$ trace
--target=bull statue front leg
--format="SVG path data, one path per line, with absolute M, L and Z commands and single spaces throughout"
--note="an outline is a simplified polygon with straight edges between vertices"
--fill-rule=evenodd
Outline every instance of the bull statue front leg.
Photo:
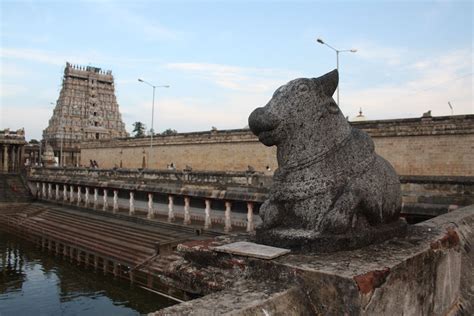
M 263 222 L 259 225 L 258 229 L 269 229 L 277 226 L 281 224 L 281 220 L 283 216 L 281 211 L 276 203 L 270 200 L 266 200 L 261 206 L 259 212 L 259 214 Z
M 343 234 L 356 227 L 352 227 L 356 225 L 356 221 L 361 214 L 357 214 L 361 205 L 362 195 L 359 189 L 348 186 L 333 204 L 333 207 L 323 216 L 318 230 L 324 234 Z

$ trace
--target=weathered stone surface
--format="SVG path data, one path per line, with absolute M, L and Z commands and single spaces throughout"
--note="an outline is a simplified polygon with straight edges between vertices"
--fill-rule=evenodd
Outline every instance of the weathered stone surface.
M 391 165 L 383 158 L 375 154 L 373 141 L 365 132 L 351 127 L 335 102 L 332 96 L 338 84 L 338 74 L 335 70 L 321 77 L 312 79 L 296 79 L 277 89 L 272 98 L 265 107 L 255 109 L 249 117 L 249 127 L 264 145 L 277 147 L 278 168 L 275 172 L 269 198 L 259 210 L 263 223 L 257 230 L 257 240 L 268 244 L 289 246 L 298 249 L 300 243 L 314 242 L 325 246 L 323 252 L 346 249 L 347 242 L 328 244 L 333 239 L 351 239 L 351 248 L 362 246 L 404 233 L 404 223 L 393 224 L 398 221 L 401 208 L 401 194 L 399 178 Z M 392 225 L 390 234 L 383 226 Z M 295 239 L 295 234 L 300 242 L 287 242 Z M 311 247 L 315 252 L 320 247 Z
M 164 309 L 157 315 L 269 315 L 440 315 L 472 315 L 474 311 L 474 253 L 471 248 L 474 241 L 474 206 L 470 206 L 409 227 L 407 235 L 359 249 L 325 254 L 309 254 L 293 253 L 271 260 L 265 260 L 214 252 L 214 260 L 208 260 L 205 269 L 197 269 L 194 275 L 201 280 L 206 270 L 212 267 L 222 270 L 219 276 L 227 276 L 227 284 L 223 290 L 183 304 Z M 229 243 L 241 237 L 218 237 L 215 244 Z M 201 253 L 203 246 L 186 247 L 189 253 L 195 249 Z M 192 266 L 192 260 L 187 263 Z
M 288 249 L 286 249 L 268 246 L 258 244 L 250 242 L 242 241 L 241 242 L 237 242 L 220 246 L 213 249 L 216 251 L 221 252 L 243 256 L 252 257 L 263 259 L 273 259 L 288 253 L 291 251 Z

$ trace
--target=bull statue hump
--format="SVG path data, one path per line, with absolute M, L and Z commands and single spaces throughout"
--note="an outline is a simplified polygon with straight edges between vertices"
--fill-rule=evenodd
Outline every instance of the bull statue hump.
M 277 146 L 278 168 L 275 172 L 274 179 L 269 196 L 260 209 L 262 224 L 257 228 L 256 235 L 257 242 L 295 249 L 323 252 L 353 249 L 405 234 L 407 223 L 399 218 L 401 207 L 401 192 L 399 178 L 394 169 L 387 161 L 375 153 L 373 141 L 364 131 L 351 127 L 335 102 L 332 96 L 338 85 L 338 71 L 334 70 L 318 78 L 302 78 L 293 80 L 277 89 L 266 106 L 255 109 L 249 116 L 249 128 L 265 146 Z

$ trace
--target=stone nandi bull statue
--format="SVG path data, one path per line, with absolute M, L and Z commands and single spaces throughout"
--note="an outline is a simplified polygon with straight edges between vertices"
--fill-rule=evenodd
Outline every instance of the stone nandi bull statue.
M 249 127 L 262 143 L 268 146 L 277 145 L 277 154 L 278 168 L 275 172 L 269 198 L 260 208 L 260 215 L 263 221 L 257 229 L 256 237 L 259 242 L 285 247 L 311 250 L 324 252 L 355 248 L 402 234 L 406 229 L 406 223 L 398 218 L 401 208 L 401 196 L 399 179 L 393 167 L 384 159 L 374 152 L 374 143 L 364 131 L 351 127 L 335 102 L 332 96 L 338 85 L 338 72 L 335 70 L 321 77 L 309 79 L 303 78 L 293 80 L 277 89 L 272 98 L 266 106 L 254 110 L 249 117 Z

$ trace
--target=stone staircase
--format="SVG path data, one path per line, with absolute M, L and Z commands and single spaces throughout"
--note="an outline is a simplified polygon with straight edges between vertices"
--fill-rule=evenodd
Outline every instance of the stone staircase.
M 20 175 L 16 174 L 0 174 L 0 202 L 32 202 L 33 198 L 29 190 L 23 181 Z

